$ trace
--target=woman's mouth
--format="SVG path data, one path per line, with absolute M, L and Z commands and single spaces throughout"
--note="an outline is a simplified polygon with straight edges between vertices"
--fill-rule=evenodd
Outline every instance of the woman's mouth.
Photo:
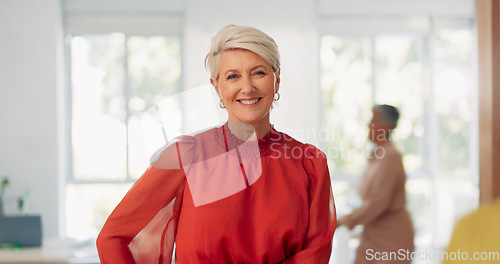
M 244 99 L 236 100 L 245 105 L 251 105 L 256 104 L 259 100 L 260 102 L 261 96 L 260 98 Z

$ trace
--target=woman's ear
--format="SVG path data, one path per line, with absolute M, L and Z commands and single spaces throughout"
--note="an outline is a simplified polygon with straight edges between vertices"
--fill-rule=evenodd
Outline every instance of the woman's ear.
M 274 74 L 275 78 L 274 83 L 274 91 L 275 93 L 279 91 L 280 81 L 280 69 L 277 69 L 279 70 L 275 73 Z
M 218 82 L 215 77 L 212 76 L 210 79 L 210 82 L 214 88 L 220 99 L 222 100 L 221 95 L 218 84 Z

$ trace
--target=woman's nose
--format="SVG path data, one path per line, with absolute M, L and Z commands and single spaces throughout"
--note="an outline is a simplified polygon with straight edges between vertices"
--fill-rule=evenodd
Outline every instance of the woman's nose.
M 252 93 L 255 91 L 255 87 L 252 78 L 249 76 L 247 77 L 242 78 L 242 83 L 241 92 L 247 94 Z

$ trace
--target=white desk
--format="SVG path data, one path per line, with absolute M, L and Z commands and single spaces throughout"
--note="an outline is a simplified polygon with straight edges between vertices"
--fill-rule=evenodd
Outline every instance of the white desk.
M 0 249 L 0 264 L 57 264 L 68 263 L 95 264 L 100 263 L 99 261 L 95 244 L 89 241 L 83 243 L 81 242 L 53 240 L 43 240 L 43 247 L 35 247 L 16 249 Z

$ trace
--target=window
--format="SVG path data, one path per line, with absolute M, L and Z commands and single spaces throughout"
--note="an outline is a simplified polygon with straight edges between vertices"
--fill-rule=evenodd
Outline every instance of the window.
M 160 35 L 143 36 L 118 33 L 80 34 L 68 36 L 71 122 L 69 130 L 71 141 L 70 171 L 66 186 L 66 206 L 65 211 L 67 236 L 82 239 L 97 235 L 107 217 L 133 183 L 149 165 L 149 159 L 154 149 L 166 142 L 163 137 L 148 132 L 148 125 L 154 123 L 151 108 L 180 91 L 181 69 L 181 40 L 179 35 L 164 36 Z M 178 130 L 181 124 L 179 120 L 170 123 L 169 129 Z
M 431 23 L 428 32 L 378 32 L 351 34 L 329 32 L 320 37 L 320 75 L 323 111 L 323 130 L 331 131 L 323 142 L 329 161 L 330 168 L 334 171 L 333 184 L 338 214 L 346 214 L 361 204 L 356 189 L 366 163 L 366 158 L 371 148 L 367 139 L 368 131 L 367 124 L 371 116 L 371 107 L 375 104 L 393 104 L 401 110 L 401 116 L 397 130 L 394 135 L 395 141 L 404 156 L 404 163 L 407 174 L 407 208 L 410 212 L 416 232 L 415 242 L 416 250 L 441 249 L 447 245 L 455 221 L 465 213 L 477 207 L 478 199 L 477 170 L 477 130 L 474 118 L 477 114 L 475 102 L 476 95 L 475 82 L 472 26 L 457 26 L 452 23 Z M 349 234 L 336 233 L 335 246 L 349 250 L 350 254 L 342 255 L 343 250 L 335 250 L 337 262 L 347 263 L 353 258 L 359 232 L 360 227 Z M 426 263 L 440 263 L 438 258 Z

